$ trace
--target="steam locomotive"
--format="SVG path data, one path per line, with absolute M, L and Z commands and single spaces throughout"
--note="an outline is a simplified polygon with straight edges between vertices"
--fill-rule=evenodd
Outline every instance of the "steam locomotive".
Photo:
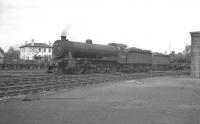
M 53 45 L 53 58 L 51 62 L 48 67 L 48 73 L 59 73 L 64 74 L 62 73 L 73 74 L 96 73 L 103 73 L 126 72 L 146 72 L 151 71 L 153 66 L 158 71 L 160 67 L 165 66 L 164 70 L 165 69 L 169 69 L 168 68 L 169 63 L 165 61 L 161 61 L 161 65 L 158 60 L 155 62 L 151 60 L 154 58 L 152 52 L 148 50 L 143 50 L 135 48 L 131 48 L 127 49 L 123 45 L 114 43 L 108 44 L 110 45 L 93 44 L 92 40 L 88 39 L 85 43 L 71 41 L 66 38 L 66 36 L 61 36 L 61 40 L 56 40 Z M 154 62 L 154 66 L 152 65 L 153 63 L 151 62 Z

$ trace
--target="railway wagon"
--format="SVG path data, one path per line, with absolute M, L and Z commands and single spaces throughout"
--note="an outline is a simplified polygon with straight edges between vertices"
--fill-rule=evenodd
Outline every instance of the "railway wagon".
M 158 53 L 153 53 L 152 56 L 152 70 L 155 71 L 164 71 L 169 70 L 170 66 L 170 56 L 168 55 L 166 55 Z

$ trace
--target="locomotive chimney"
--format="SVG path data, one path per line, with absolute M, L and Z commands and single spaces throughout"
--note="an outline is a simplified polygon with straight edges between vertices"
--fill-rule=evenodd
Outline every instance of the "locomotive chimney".
M 91 39 L 87 39 L 86 42 L 86 44 L 92 44 L 92 40 Z
M 66 36 L 61 36 L 61 40 L 66 40 Z

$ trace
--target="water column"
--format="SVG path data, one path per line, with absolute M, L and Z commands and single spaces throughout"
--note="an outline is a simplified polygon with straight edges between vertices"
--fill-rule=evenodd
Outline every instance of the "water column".
M 200 78 L 200 31 L 196 32 L 190 32 L 191 36 L 191 76 L 196 78 Z

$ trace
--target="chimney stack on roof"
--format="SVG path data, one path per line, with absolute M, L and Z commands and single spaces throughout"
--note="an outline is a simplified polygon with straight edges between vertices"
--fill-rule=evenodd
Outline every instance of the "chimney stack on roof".
M 29 42 L 25 41 L 25 45 Z
M 31 46 L 34 46 L 34 39 L 31 39 Z
M 49 46 L 51 46 L 51 41 L 49 41 Z

